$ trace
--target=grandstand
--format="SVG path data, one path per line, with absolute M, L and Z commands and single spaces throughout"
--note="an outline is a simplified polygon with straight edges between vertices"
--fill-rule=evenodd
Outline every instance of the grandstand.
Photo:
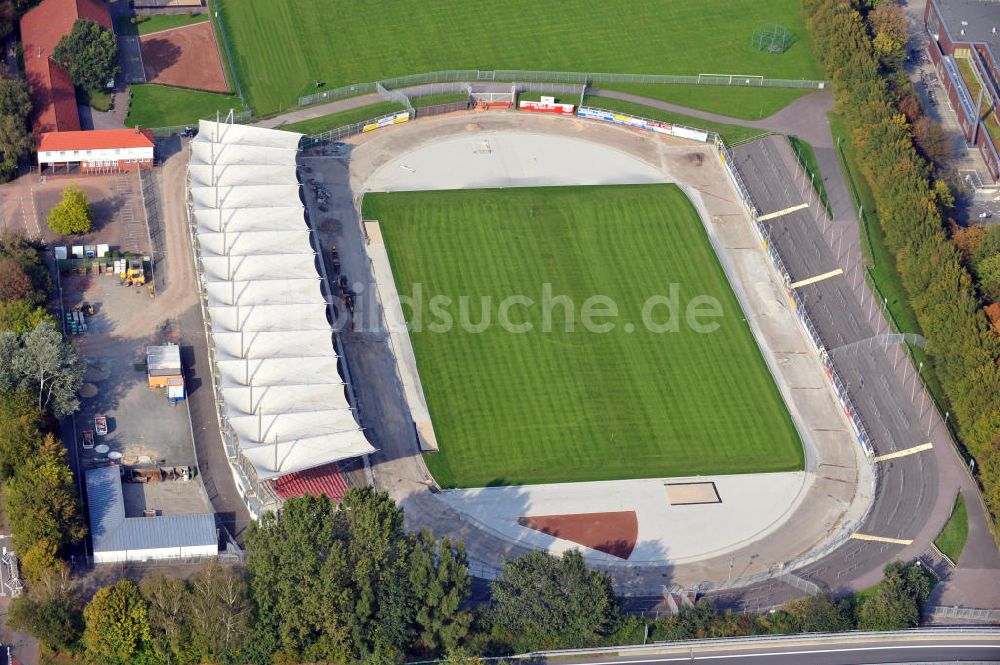
M 254 515 L 276 507 L 287 491 L 285 479 L 347 459 L 375 452 L 358 423 L 338 366 L 325 291 L 299 191 L 295 168 L 300 134 L 202 120 L 197 138 L 192 142 L 189 175 L 189 205 L 222 436 L 240 491 Z

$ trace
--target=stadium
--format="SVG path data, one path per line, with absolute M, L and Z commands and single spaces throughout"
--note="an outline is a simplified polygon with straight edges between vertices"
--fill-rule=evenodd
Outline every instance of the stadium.
M 461 58 L 447 51 L 417 58 L 407 72 L 396 60 L 352 58 L 356 71 L 308 71 L 308 62 L 328 62 L 338 46 L 323 40 L 291 40 L 294 77 L 274 77 L 284 67 L 266 50 L 242 51 L 253 37 L 278 41 L 303 28 L 295 17 L 276 15 L 267 36 L 227 2 L 214 20 L 229 59 L 233 85 L 245 106 L 266 114 L 253 125 L 204 120 L 191 148 L 190 202 L 196 263 L 207 285 L 203 298 L 219 420 L 235 486 L 254 517 L 301 492 L 337 493 L 345 480 L 386 490 L 406 511 L 407 526 L 465 541 L 473 574 L 491 579 L 509 558 L 539 548 L 556 554 L 578 548 L 627 595 L 657 595 L 669 588 L 729 593 L 761 605 L 873 574 L 890 557 L 934 535 L 922 516 L 941 510 L 934 443 L 945 433 L 936 412 L 900 398 L 920 382 L 884 309 L 867 284 L 856 212 L 817 183 L 816 156 L 781 134 L 806 136 L 829 165 L 834 149 L 813 118 L 830 111 L 814 61 L 789 34 L 802 35 L 800 20 L 769 4 L 712 43 L 712 53 L 673 52 L 676 75 L 636 75 L 524 70 L 443 70 Z M 482 50 L 505 64 L 614 71 L 626 66 L 600 47 L 563 62 L 548 48 L 518 59 L 508 44 L 482 39 Z M 705 60 L 736 70 L 736 56 L 768 75 L 703 74 Z M 381 35 L 368 35 L 365 52 L 397 48 Z M 297 110 L 281 113 L 281 100 L 299 93 Z M 632 45 L 641 62 L 654 57 L 643 44 Z M 600 44 L 590 26 L 579 43 Z
M 754 220 L 757 215 L 819 213 L 821 203 L 804 188 L 798 194 L 809 203 L 759 213 L 745 193 L 732 153 L 711 133 L 677 127 L 687 138 L 650 130 L 631 117 L 596 118 L 516 110 L 461 111 L 363 133 L 345 143 L 309 143 L 293 133 L 204 122 L 191 154 L 207 161 L 191 168 L 193 176 L 215 178 L 215 189 L 192 188 L 199 262 L 230 283 L 206 309 L 212 336 L 228 345 L 220 392 L 220 422 L 235 455 L 234 475 L 249 504 L 264 508 L 277 480 L 365 454 L 373 480 L 402 503 L 413 526 L 460 534 L 470 545 L 470 555 L 486 572 L 511 553 L 535 547 L 557 552 L 583 547 L 590 561 L 614 571 L 626 585 L 631 571 L 671 567 L 675 583 L 690 585 L 749 547 L 765 551 L 741 576 L 775 575 L 774 563 L 813 555 L 818 544 L 845 539 L 865 515 L 874 491 L 864 442 L 836 390 Z M 305 204 L 276 189 L 277 168 L 302 181 Z M 337 374 L 319 370 L 329 353 L 333 326 Z M 262 358 L 280 348 L 294 348 L 296 357 Z M 316 349 L 294 344 L 305 335 L 317 338 Z M 488 540 L 479 549 L 470 531 Z M 331 301 L 325 321 L 315 317 Z

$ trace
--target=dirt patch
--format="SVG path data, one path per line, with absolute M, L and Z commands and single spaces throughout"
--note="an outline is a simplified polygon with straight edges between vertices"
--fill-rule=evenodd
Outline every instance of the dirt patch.
M 684 155 L 683 157 L 686 162 L 696 167 L 700 167 L 704 161 L 704 154 L 699 152 L 692 152 Z
M 215 36 L 210 21 L 152 33 L 141 37 L 141 51 L 146 81 L 151 83 L 223 93 L 229 92 Z
M 686 483 L 666 484 L 666 489 L 670 505 L 691 505 L 721 503 L 715 484 L 711 482 L 700 482 L 696 483 Z
M 522 526 L 623 559 L 628 559 L 636 543 L 638 528 L 637 516 L 634 511 L 609 512 L 520 517 L 517 522 Z

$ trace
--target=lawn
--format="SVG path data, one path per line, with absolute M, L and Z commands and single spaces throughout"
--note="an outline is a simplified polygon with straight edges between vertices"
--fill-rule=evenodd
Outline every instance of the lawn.
M 279 128 L 289 131 L 300 132 L 306 134 L 315 134 L 387 115 L 405 110 L 404 106 L 396 102 L 384 102 L 376 104 L 357 108 L 284 125 Z
M 821 71 L 814 58 L 798 0 L 734 0 L 727 2 L 696 0 L 636 0 L 627 4 L 597 0 L 580 0 L 571 6 L 534 0 L 510 0 L 490 3 L 447 0 L 393 0 L 373 6 L 363 3 L 331 3 L 327 0 L 219 0 L 218 4 L 242 86 L 257 114 L 272 113 L 293 103 L 301 95 L 316 92 L 312 82 L 321 80 L 330 88 L 408 74 L 455 69 L 508 69 L 665 74 L 733 73 L 795 79 L 822 79 Z M 790 50 L 780 55 L 759 52 L 751 47 L 752 33 L 768 20 L 786 25 L 795 36 Z
M 139 17 L 143 20 L 136 23 L 131 22 L 132 17 L 122 16 L 116 17 L 115 22 L 116 31 L 123 35 L 143 35 L 164 30 L 180 27 L 209 20 L 210 16 L 206 13 L 199 13 L 192 16 L 185 14 L 156 14 Z
M 742 142 L 766 134 L 766 131 L 742 126 L 713 122 L 694 117 L 607 97 L 588 95 L 585 99 L 586 105 L 662 121 L 684 125 L 694 128 L 717 132 L 727 144 Z
M 744 120 L 755 120 L 768 117 L 804 95 L 818 91 L 814 89 L 804 89 L 749 87 L 738 87 L 706 85 L 614 84 L 597 84 L 595 88 L 607 90 L 615 90 Z
M 957 565 L 968 536 L 968 521 L 967 512 L 963 495 L 959 492 L 956 499 L 951 516 L 934 542 L 935 546 Z
M 218 110 L 223 116 L 232 108 L 239 112 L 242 108 L 239 98 L 234 95 L 225 95 L 151 84 L 130 85 L 131 101 L 126 123 L 127 126 L 158 127 L 193 124 L 200 119 L 214 119 Z
M 424 457 L 435 478 L 444 487 L 788 471 L 803 469 L 803 454 L 795 428 L 693 206 L 676 185 L 629 186 L 565 187 L 367 194 L 363 210 L 366 219 L 379 219 L 400 294 L 412 294 L 419 283 L 423 304 L 405 308 L 422 383 L 441 451 Z M 715 331 L 696 331 L 683 313 L 697 295 L 715 300 L 721 311 Z M 653 331 L 646 322 L 666 323 L 672 308 L 651 299 L 670 295 L 676 285 L 677 331 Z M 619 314 L 591 321 L 611 328 L 602 331 L 584 323 L 585 311 L 611 302 Z M 505 311 L 512 326 L 531 324 L 532 330 L 518 332 L 500 324 Z M 534 304 L 518 301 L 508 310 L 501 304 L 513 295 L 534 299 Z M 609 299 L 598 305 L 588 299 L 598 294 Z

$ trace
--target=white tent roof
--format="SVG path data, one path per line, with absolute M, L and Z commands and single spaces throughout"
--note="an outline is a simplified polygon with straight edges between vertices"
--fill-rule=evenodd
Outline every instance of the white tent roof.
M 223 232 L 299 230 L 307 228 L 303 215 L 301 206 L 289 206 L 287 207 L 272 207 L 265 209 L 248 208 L 242 209 L 206 209 L 193 211 L 193 217 L 197 224 L 197 232 Z
M 341 405 L 340 408 L 347 408 L 343 384 L 310 385 L 268 386 L 264 388 L 238 387 L 226 387 L 222 389 L 223 396 L 231 415 L 256 413 L 263 404 L 276 409 L 277 413 L 312 412 L 331 408 L 331 405 Z
M 209 306 L 237 305 L 241 306 L 315 303 L 317 294 L 322 294 L 320 280 L 314 277 L 282 280 L 255 280 L 235 282 L 212 282 L 206 284 Z M 278 282 L 272 286 L 271 281 Z
M 300 230 L 256 231 L 216 233 L 212 232 L 198 232 L 198 241 L 204 251 L 223 256 L 240 256 L 250 254 L 267 254 L 274 255 L 278 249 L 294 248 L 301 251 L 310 249 L 309 231 L 304 228 Z
M 331 341 L 331 332 L 327 330 L 315 331 L 271 332 L 253 332 L 235 333 L 217 332 L 213 333 L 217 356 L 222 359 L 301 357 L 303 349 L 321 349 Z
M 222 397 L 222 417 L 235 433 L 240 451 L 262 480 L 373 452 L 349 405 L 339 368 L 328 313 L 296 177 L 296 154 L 300 135 L 282 131 L 201 121 L 199 135 L 192 141 L 189 192 L 212 338 L 215 348 L 215 367 Z

